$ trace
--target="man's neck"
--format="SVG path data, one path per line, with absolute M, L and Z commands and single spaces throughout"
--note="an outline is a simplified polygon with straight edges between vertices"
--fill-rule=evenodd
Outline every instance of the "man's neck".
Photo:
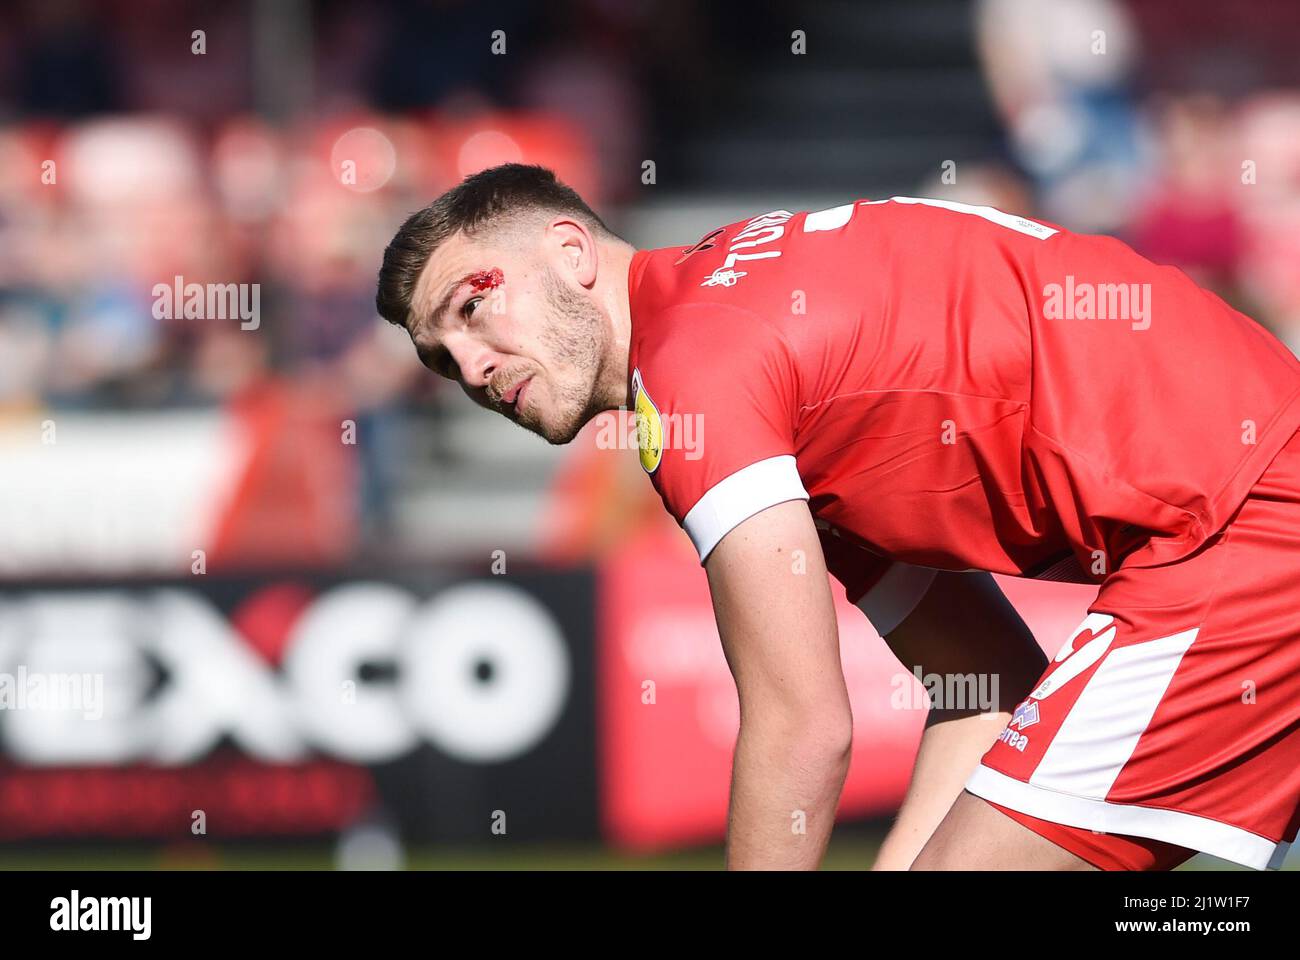
M 611 336 L 601 376 L 601 403 L 604 410 L 630 409 L 631 399 L 628 393 L 628 369 L 631 333 L 629 285 L 629 272 L 636 249 L 629 244 L 620 241 L 604 247 L 601 252 L 601 262 L 608 279 L 602 295 L 604 310 L 611 326 Z

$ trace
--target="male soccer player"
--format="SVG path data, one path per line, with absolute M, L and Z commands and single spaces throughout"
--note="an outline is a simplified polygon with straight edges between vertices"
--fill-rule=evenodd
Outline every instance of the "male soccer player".
M 1153 265 L 1122 244 L 982 207 L 900 197 L 795 213 L 781 209 L 712 230 L 692 246 L 639 252 L 611 233 L 581 199 L 542 168 L 508 164 L 472 176 L 405 222 L 385 252 L 377 300 L 381 315 L 407 329 L 423 362 L 483 404 L 554 443 L 566 443 L 599 411 L 635 409 L 643 470 L 699 551 L 741 704 L 726 852 L 730 868 L 813 868 L 823 855 L 850 755 L 851 721 L 826 570 L 836 576 L 906 665 L 934 673 L 996 673 L 1006 699 L 995 714 L 937 713 L 927 725 L 907 798 L 877 866 L 899 868 L 1167 869 L 1200 850 L 1258 868 L 1277 865 L 1297 830 L 1300 758 L 1300 365 L 1274 337 L 1172 268 Z M 1048 664 L 987 573 L 1100 583 L 1087 618 Z M 691 417 L 706 425 L 702 450 L 675 442 Z M 793 811 L 807 814 L 806 835 L 789 830 Z

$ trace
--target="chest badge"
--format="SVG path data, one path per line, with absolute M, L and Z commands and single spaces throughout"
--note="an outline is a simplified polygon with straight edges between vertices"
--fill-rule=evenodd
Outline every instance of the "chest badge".
M 718 267 L 699 285 L 705 287 L 723 286 L 728 287 L 735 286 L 739 279 L 747 275 L 746 271 L 739 271 L 729 268 Z
M 640 461 L 643 468 L 649 474 L 653 474 L 661 462 L 663 449 L 663 428 L 660 414 L 645 388 L 639 370 L 634 368 L 632 384 L 634 392 L 634 412 Z

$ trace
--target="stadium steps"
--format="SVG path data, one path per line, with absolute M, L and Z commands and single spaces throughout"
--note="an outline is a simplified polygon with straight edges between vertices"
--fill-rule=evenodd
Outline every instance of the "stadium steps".
M 753 191 L 802 184 L 849 195 L 909 192 L 920 182 L 939 173 L 942 161 L 987 157 L 997 151 L 999 132 L 976 60 L 969 4 L 956 0 L 922 4 L 889 0 L 876 3 L 833 2 L 809 6 L 781 19 L 778 49 L 770 36 L 747 38 L 741 49 L 755 51 L 710 108 L 701 129 L 689 135 L 676 153 L 681 176 L 665 175 L 663 182 L 690 182 L 692 189 Z M 789 29 L 807 30 L 808 54 L 789 53 Z

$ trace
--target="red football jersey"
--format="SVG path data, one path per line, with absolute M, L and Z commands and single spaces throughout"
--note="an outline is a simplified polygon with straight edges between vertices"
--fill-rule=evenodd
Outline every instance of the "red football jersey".
M 1121 564 L 1153 565 L 1185 557 L 1223 526 L 1300 423 L 1300 364 L 1277 339 L 1173 268 L 1154 265 L 1114 238 L 1081 235 L 985 207 L 899 197 L 807 213 L 773 212 L 714 230 L 693 247 L 637 252 L 629 276 L 632 330 L 628 376 L 638 415 L 642 462 L 668 509 L 694 541 L 702 561 L 729 529 L 772 504 L 805 497 L 823 533 L 828 565 L 856 602 L 891 565 L 1100 581 Z

